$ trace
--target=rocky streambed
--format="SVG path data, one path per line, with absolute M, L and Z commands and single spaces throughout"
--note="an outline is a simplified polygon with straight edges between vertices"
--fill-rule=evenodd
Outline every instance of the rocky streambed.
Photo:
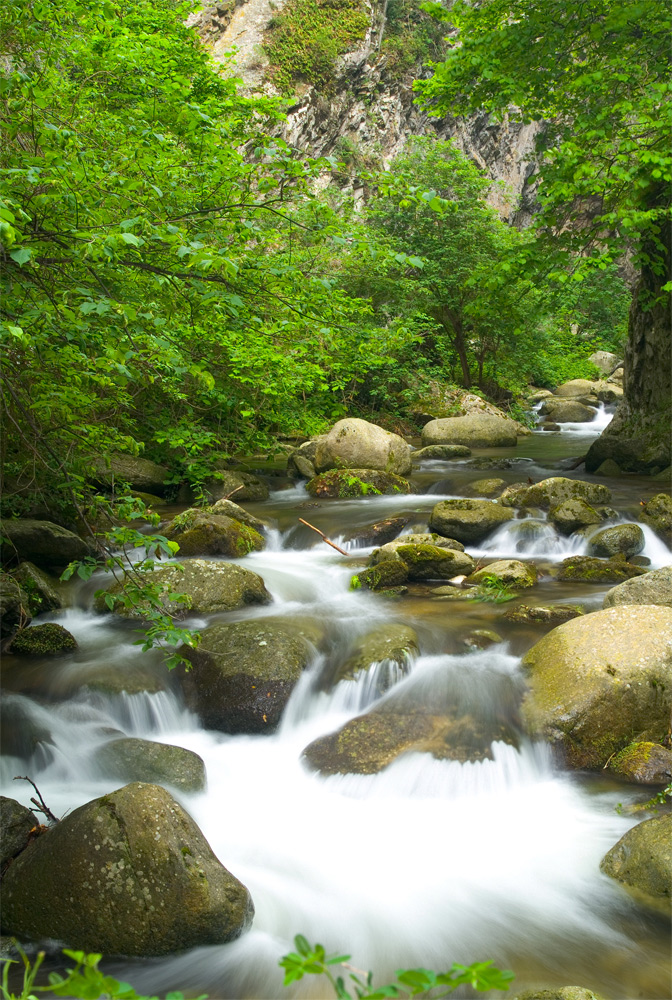
M 669 537 L 670 503 L 661 480 L 586 474 L 569 468 L 595 434 L 587 420 L 552 430 L 484 444 L 470 424 L 468 445 L 453 423 L 441 443 L 431 428 L 415 450 L 370 430 L 362 451 L 347 427 L 294 453 L 286 471 L 278 463 L 250 470 L 271 490 L 268 499 L 221 500 L 206 511 L 164 507 L 166 536 L 180 543 L 184 569 L 170 585 L 190 593 L 192 606 L 175 608 L 203 636 L 190 670 L 167 673 L 156 655 L 134 646 L 137 615 L 111 615 L 91 599 L 102 578 L 65 594 L 43 575 L 55 567 L 43 526 L 19 573 L 4 582 L 7 629 L 31 600 L 33 620 L 3 659 L 3 795 L 29 806 L 32 792 L 12 777 L 29 774 L 61 822 L 46 832 L 29 833 L 42 818 L 3 804 L 15 836 L 4 878 L 3 929 L 24 939 L 49 939 L 110 954 L 110 968 L 148 992 L 175 988 L 229 998 L 285 996 L 276 962 L 299 932 L 377 972 L 383 982 L 402 966 L 442 967 L 487 958 L 516 972 L 515 992 L 578 986 L 608 998 L 663 997 L 669 987 L 669 816 L 636 809 L 670 782 L 669 714 L 672 679 L 672 576 Z M 335 471 L 329 495 L 309 485 Z M 309 525 L 321 531 L 347 555 L 327 546 Z

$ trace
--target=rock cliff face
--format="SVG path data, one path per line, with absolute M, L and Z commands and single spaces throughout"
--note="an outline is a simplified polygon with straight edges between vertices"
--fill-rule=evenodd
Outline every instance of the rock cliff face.
M 338 58 L 334 70 L 333 85 L 329 96 L 309 84 L 300 85 L 288 110 L 282 137 L 290 144 L 315 156 L 335 156 L 346 164 L 347 171 L 338 181 L 352 188 L 355 198 L 364 196 L 357 169 L 387 164 L 404 146 L 409 136 L 434 135 L 441 139 L 451 139 L 496 182 L 489 198 L 502 216 L 518 225 L 528 224 L 534 205 L 534 139 L 539 126 L 490 122 L 485 114 L 466 121 L 449 118 L 431 118 L 414 103 L 412 80 L 426 73 L 421 61 L 401 75 L 391 70 L 383 41 L 387 24 L 388 0 L 374 0 L 368 6 L 370 27 L 356 49 Z M 207 7 L 191 19 L 216 58 L 241 80 L 247 92 L 277 93 L 269 78 L 269 61 L 262 44 L 270 21 L 280 12 L 286 0 L 227 0 Z

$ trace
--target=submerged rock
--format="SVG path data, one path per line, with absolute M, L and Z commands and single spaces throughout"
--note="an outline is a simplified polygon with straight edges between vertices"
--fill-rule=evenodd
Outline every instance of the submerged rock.
M 513 511 L 502 506 L 495 502 L 487 500 L 465 498 L 461 499 L 441 501 L 433 508 L 429 521 L 430 530 L 442 535 L 454 538 L 465 544 L 473 544 L 481 541 L 494 530 L 514 518 Z
M 503 616 L 508 621 L 550 625 L 554 627 L 584 614 L 584 610 L 580 607 L 567 605 L 530 606 L 521 604 L 505 612 Z
M 605 856 L 600 865 L 601 871 L 635 891 L 639 899 L 657 904 L 664 903 L 668 909 L 672 895 L 672 813 L 643 821 L 627 832 Z
M 662 745 L 650 742 L 635 742 L 630 744 L 612 758 L 609 764 L 610 771 L 627 780 L 635 783 L 649 785 L 668 785 L 672 779 L 672 751 Z
M 641 576 L 626 581 L 608 591 L 604 598 L 603 607 L 609 607 L 626 604 L 645 605 L 658 605 L 672 607 L 672 566 L 666 566 L 659 569 L 650 571 Z
M 98 748 L 94 755 L 94 762 L 104 775 L 122 781 L 139 781 L 157 784 L 168 784 L 186 792 L 194 792 L 204 790 L 206 783 L 205 764 L 198 754 L 181 747 L 133 737 L 123 737 L 111 741 Z
M 3 880 L 3 929 L 23 939 L 54 938 L 76 949 L 113 955 L 160 956 L 199 946 L 224 943 L 238 937 L 250 924 L 254 910 L 248 889 L 220 864 L 197 825 L 163 787 L 136 782 L 78 808 L 31 843 L 8 868 Z
M 397 475 L 386 472 L 363 468 L 353 468 L 345 470 L 333 470 L 321 473 L 306 484 L 306 490 L 311 496 L 321 498 L 351 498 L 369 495 L 394 494 L 408 494 L 412 492 L 411 484 Z
M 522 711 L 531 735 L 548 740 L 571 768 L 601 769 L 611 756 L 632 742 L 632 733 L 639 733 L 642 740 L 659 742 L 668 730 L 672 684 L 672 610 L 660 607 L 621 606 L 607 609 L 576 618 L 554 629 L 538 642 L 523 658 L 523 666 L 528 673 L 529 690 L 523 702 Z
M 400 435 L 389 432 L 378 426 L 360 418 L 345 418 L 337 422 L 324 437 L 319 440 L 315 453 L 314 462 L 317 473 L 335 469 L 377 470 L 403 477 L 411 471 L 411 447 Z
M 220 555 L 231 557 L 242 557 L 252 551 L 259 551 L 265 548 L 266 542 L 264 537 L 256 530 L 248 525 L 223 514 L 216 514 L 191 508 L 176 516 L 166 527 L 163 533 L 167 539 L 178 543 L 180 547 L 179 552 L 183 556 Z
M 19 630 L 12 640 L 10 649 L 12 653 L 19 656 L 59 656 L 76 650 L 78 645 L 73 635 L 62 626 L 56 623 L 46 623 Z

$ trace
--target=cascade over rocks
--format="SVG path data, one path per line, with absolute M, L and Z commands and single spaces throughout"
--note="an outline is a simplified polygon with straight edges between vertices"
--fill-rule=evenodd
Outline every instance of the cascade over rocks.
M 369 470 L 378 470 L 398 476 L 404 476 L 410 472 L 412 467 L 410 445 L 401 437 L 365 420 L 358 418 L 346 418 L 337 422 L 324 437 L 318 440 L 315 452 L 314 465 L 318 473 L 334 469 Z
M 514 512 L 496 502 L 486 500 L 466 498 L 442 501 L 434 507 L 429 519 L 429 530 L 450 538 L 455 538 L 466 545 L 480 542 L 496 528 L 514 519 Z
M 453 444 L 466 446 L 470 448 L 511 447 L 516 445 L 519 432 L 515 422 L 507 418 L 485 413 L 473 413 L 466 416 L 445 418 L 432 420 L 423 427 L 421 436 L 423 447 L 435 445 Z
M 94 800 L 75 810 L 32 842 L 10 865 L 3 879 L 3 930 L 24 939 L 54 938 L 72 948 L 112 955 L 159 956 L 199 946 L 224 943 L 237 937 L 250 925 L 254 910 L 248 890 L 218 861 L 197 825 L 166 790 L 157 785 L 134 783 Z
M 419 654 L 418 635 L 412 627 L 398 623 L 391 623 L 380 626 L 361 637 L 348 657 L 337 669 L 334 678 L 334 683 L 344 680 L 353 680 L 364 671 L 369 671 L 373 664 L 389 661 L 396 665 L 400 673 L 408 672 L 410 660 Z M 376 690 L 381 695 L 390 685 L 389 675 Z
M 672 814 L 665 814 L 645 821 L 630 829 L 605 856 L 600 865 L 601 871 L 622 883 L 625 887 L 635 891 L 637 899 L 656 904 L 665 904 L 665 911 L 668 911 L 672 894 Z
M 600 770 L 610 757 L 630 743 L 634 734 L 639 732 L 641 739 L 659 742 L 667 732 L 672 698 L 672 610 L 663 607 L 634 605 L 610 608 L 577 618 L 557 627 L 538 642 L 523 658 L 523 666 L 528 673 L 529 690 L 523 702 L 522 713 L 531 734 L 549 741 L 569 767 Z

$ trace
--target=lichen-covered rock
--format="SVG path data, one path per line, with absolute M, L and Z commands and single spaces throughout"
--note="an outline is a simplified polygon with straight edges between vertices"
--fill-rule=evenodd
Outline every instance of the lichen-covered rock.
M 571 768 L 601 769 L 610 757 L 631 742 L 633 733 L 639 733 L 642 740 L 660 741 L 667 731 L 672 697 L 672 610 L 660 607 L 619 606 L 578 617 L 554 629 L 532 647 L 522 660 L 528 675 L 529 690 L 523 702 L 522 711 L 531 734 L 548 740 Z
M 596 475 L 608 477 L 618 477 L 622 475 L 621 469 L 613 459 L 609 458 L 602 463 L 596 471 Z
M 672 566 L 665 566 L 624 582 L 608 591 L 604 598 L 603 607 L 609 607 L 626 604 L 645 605 L 658 605 L 672 607 Z
M 468 583 L 479 584 L 486 578 L 493 577 L 507 585 L 518 588 L 528 588 L 535 585 L 537 581 L 537 572 L 534 564 L 528 563 L 513 559 L 506 559 L 493 562 L 471 574 L 468 579 Z
M 194 792 L 204 790 L 206 783 L 205 764 L 198 754 L 181 747 L 132 737 L 124 737 L 109 741 L 97 749 L 94 755 L 94 762 L 104 776 L 127 782 L 138 781 L 173 786 L 184 792 Z
M 64 603 L 58 588 L 60 584 L 29 561 L 24 561 L 11 573 L 29 599 L 31 615 L 33 615 L 63 608 Z
M 393 494 L 408 494 L 412 492 L 410 483 L 396 474 L 365 468 L 350 468 L 339 470 L 333 470 L 321 473 L 306 484 L 306 490 L 311 496 L 321 498 L 336 498 L 345 499 L 370 495 Z
M 304 443 L 300 446 L 289 453 L 287 460 L 287 472 L 289 476 L 296 478 L 312 479 L 316 474 L 314 462 L 318 444 L 322 441 L 325 436 L 325 434 Z
M 436 444 L 427 446 L 417 450 L 412 453 L 412 461 L 416 463 L 428 460 L 450 460 L 470 456 L 472 453 L 470 448 L 464 445 L 454 444 Z
M 230 500 L 226 499 L 220 499 L 207 509 L 206 507 L 207 512 L 216 515 L 224 515 L 252 528 L 256 531 L 261 534 L 270 526 L 263 521 L 251 514 L 242 507 Z
M 337 422 L 317 444 L 314 461 L 315 468 L 318 473 L 334 469 L 377 470 L 400 476 L 408 475 L 412 466 L 410 445 L 400 436 L 360 418 L 345 418 Z
M 59 656 L 76 650 L 78 645 L 73 635 L 62 626 L 56 623 L 46 623 L 22 629 L 16 633 L 11 642 L 11 653 L 20 656 Z
M 639 520 L 652 528 L 668 546 L 672 546 L 672 498 L 665 493 L 661 493 L 642 504 Z
M 426 532 L 427 533 L 414 533 L 403 535 L 383 545 L 376 552 L 372 553 L 371 562 L 374 565 L 388 558 L 394 557 L 400 547 L 407 545 L 422 545 L 427 544 L 464 552 L 464 545 L 455 539 L 447 538 L 439 534 Z
M 602 523 L 602 518 L 599 513 L 582 498 L 578 497 L 566 500 L 551 509 L 547 518 L 561 534 L 568 535 L 581 528 Z
M 513 1000 L 605 1000 L 602 996 L 595 993 L 590 989 L 579 986 L 567 986 L 562 988 L 537 989 L 527 990 L 523 992 L 517 993 Z
M 216 514 L 191 508 L 176 516 L 162 531 L 167 540 L 178 542 L 180 555 L 185 556 L 220 555 L 231 557 L 242 557 L 253 551 L 260 551 L 266 546 L 266 540 L 257 530 L 241 522 L 223 514 Z
M 433 508 L 429 521 L 430 530 L 446 537 L 453 537 L 465 544 L 473 544 L 481 541 L 494 530 L 514 518 L 513 510 L 504 507 L 493 501 L 466 498 L 442 501 Z
M 30 624 L 32 617 L 30 610 L 30 599 L 13 577 L 8 574 L 0 573 L 0 637 L 4 639 L 14 635 L 19 629 Z
M 207 614 L 238 609 L 246 605 L 269 604 L 272 599 L 261 577 L 238 564 L 198 559 L 189 559 L 174 565 L 168 565 L 149 574 L 148 582 L 163 586 L 166 592 L 161 602 L 173 617 L 184 618 L 190 613 Z M 117 604 L 115 612 L 128 617 L 142 618 L 147 609 L 140 604 L 127 609 Z M 169 598 L 170 593 L 188 595 L 189 603 L 183 604 Z M 113 583 L 108 592 L 114 595 L 121 592 L 121 583 Z M 95 604 L 99 611 L 107 610 L 102 596 Z
M 111 955 L 158 956 L 199 946 L 224 943 L 238 937 L 250 924 L 254 909 L 248 890 L 220 864 L 196 824 L 166 790 L 157 785 L 133 783 L 78 808 L 31 843 L 9 867 L 3 880 L 3 929 L 23 939 L 54 938 L 78 949 Z
M 466 416 L 444 418 L 432 420 L 423 427 L 421 436 L 423 447 L 434 445 L 456 444 L 474 448 L 501 447 L 514 447 L 517 442 L 517 437 L 520 432 L 515 422 L 506 417 L 483 413 L 473 413 Z
M 387 559 L 374 566 L 365 569 L 352 576 L 350 589 L 355 590 L 360 589 L 376 591 L 384 591 L 405 584 L 408 579 L 408 566 L 398 557 Z
M 162 496 L 165 491 L 167 481 L 170 477 L 169 470 L 145 458 L 119 454 L 113 454 L 108 459 L 97 462 L 95 466 L 95 480 L 106 485 L 126 483 L 134 490 Z
M 506 611 L 503 616 L 508 621 L 549 625 L 553 627 L 580 616 L 584 614 L 584 610 L 580 607 L 568 605 L 532 606 L 522 604 Z
M 30 832 L 39 826 L 39 821 L 32 811 L 15 800 L 4 796 L 0 796 L 0 870 L 4 868 L 5 864 L 21 852 L 28 845 Z
M 346 541 L 356 541 L 363 547 L 376 545 L 382 546 L 394 540 L 409 523 L 410 517 L 405 516 L 386 519 L 364 528 L 355 529 L 344 536 Z
M 598 350 L 589 356 L 588 360 L 596 366 L 603 376 L 611 373 L 623 361 L 616 354 L 602 350 Z
M 631 578 L 643 575 L 646 570 L 627 561 L 623 558 L 615 557 L 606 561 L 596 557 L 582 556 L 572 556 L 560 562 L 557 577 L 558 581 L 565 581 L 595 583 L 620 583 Z
M 181 670 L 181 682 L 187 703 L 197 713 L 205 727 L 230 733 L 271 733 L 277 726 L 290 695 L 302 672 L 311 660 L 315 645 L 323 634 L 316 622 L 262 618 L 254 620 L 212 625 L 201 632 L 201 643 L 199 648 L 184 650 L 192 668 L 187 672 Z
M 605 856 L 599 866 L 603 872 L 652 902 L 665 902 L 668 906 L 672 895 L 672 813 L 643 821 L 627 832 Z
M 645 541 L 644 535 L 640 527 L 634 524 L 621 524 L 605 528 L 591 536 L 588 547 L 588 555 L 609 558 L 620 553 L 628 558 L 639 553 L 644 549 Z
M 580 498 L 590 505 L 608 503 L 611 499 L 611 492 L 605 485 L 590 482 L 570 479 L 565 477 L 552 477 L 529 486 L 523 491 L 516 495 L 516 506 L 554 508 L 567 500 Z
M 470 488 L 471 492 L 478 496 L 489 497 L 499 496 L 506 486 L 506 481 L 500 478 L 486 478 L 471 483 Z
M 262 501 L 269 498 L 269 487 L 258 477 L 250 473 L 218 469 L 216 478 L 209 479 L 205 484 L 204 488 L 207 495 L 212 503 L 234 494 L 236 502 L 243 501 Z
M 555 397 L 573 397 L 589 395 L 596 391 L 596 383 L 585 379 L 574 379 L 558 385 L 554 391 Z
M 397 623 L 387 623 L 363 635 L 357 642 L 345 661 L 338 666 L 334 678 L 334 684 L 345 679 L 352 680 L 365 671 L 369 670 L 373 664 L 390 661 L 397 665 L 400 673 L 408 672 L 411 660 L 419 654 L 418 635 L 412 627 Z M 380 695 L 387 688 L 388 684 L 384 684 L 379 690 Z
M 469 573 L 473 569 L 474 563 L 473 559 L 463 551 L 446 548 L 442 546 L 430 544 L 407 544 L 396 547 L 396 556 L 402 560 L 408 568 L 408 579 L 414 581 L 439 580 L 448 580 L 458 575 Z M 372 556 L 373 561 L 377 556 Z
M 611 772 L 633 783 L 649 785 L 668 785 L 672 780 L 672 750 L 659 744 L 648 741 L 642 741 L 629 744 L 609 761 L 609 768 Z
M 64 569 L 70 562 L 83 559 L 92 554 L 93 549 L 91 545 L 75 533 L 52 522 L 29 519 L 3 520 L 1 533 L 4 538 L 2 545 L 2 560 L 7 561 L 15 557 L 19 559 L 29 561 L 44 569 Z

